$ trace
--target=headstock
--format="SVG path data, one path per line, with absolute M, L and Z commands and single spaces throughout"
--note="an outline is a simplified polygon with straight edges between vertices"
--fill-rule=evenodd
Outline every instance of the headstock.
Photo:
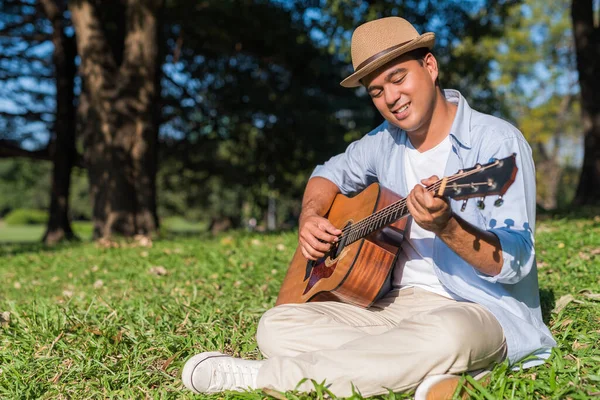
M 499 199 L 495 203 L 496 207 L 502 205 L 502 197 L 514 181 L 518 170 L 516 163 L 516 153 L 511 156 L 482 165 L 478 164 L 474 167 L 458 171 L 456 174 L 445 178 L 434 184 L 437 196 L 444 196 L 458 200 L 478 197 L 482 198 L 491 195 L 500 195 Z M 483 201 L 479 201 L 479 207 L 483 208 Z

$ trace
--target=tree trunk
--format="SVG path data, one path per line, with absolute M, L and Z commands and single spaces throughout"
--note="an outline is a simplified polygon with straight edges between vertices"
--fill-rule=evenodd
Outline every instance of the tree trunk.
M 548 151 L 542 142 L 537 142 L 537 145 L 539 160 L 536 160 L 537 180 L 537 204 L 546 210 L 553 210 L 557 208 L 559 188 L 563 168 L 560 164 L 559 159 L 559 154 L 561 134 L 566 127 L 565 118 L 567 114 L 573 98 L 571 94 L 567 94 L 562 98 L 560 106 L 556 115 L 556 128 L 552 138 L 553 140 L 552 150 Z
M 77 48 L 81 58 L 80 69 L 85 95 L 85 110 L 79 113 L 85 115 L 85 159 L 89 175 L 91 196 L 93 204 L 94 238 L 108 237 L 115 233 L 127 236 L 152 234 L 159 227 L 156 211 L 156 179 L 157 163 L 159 81 L 160 68 L 158 15 L 162 5 L 162 0 L 152 1 L 128 0 L 125 5 L 125 33 L 122 59 L 118 65 L 113 51 L 119 44 L 110 44 L 103 29 L 104 24 L 93 5 L 86 0 L 69 3 L 77 36 Z
M 576 52 L 578 74 L 581 91 L 581 99 L 582 119 L 584 130 L 584 159 L 579 183 L 574 201 L 574 205 L 595 204 L 600 204 L 600 154 L 600 80 L 598 76 L 600 69 L 600 27 L 594 26 L 594 15 L 593 0 L 573 0 L 571 9 Z
M 53 165 L 51 199 L 47 229 L 42 240 L 48 244 L 53 244 L 65 239 L 69 240 L 75 238 L 69 219 L 69 196 L 71 177 L 71 171 L 77 156 L 75 145 L 75 116 L 74 93 L 74 82 L 76 71 L 75 61 L 76 51 L 74 39 L 66 36 L 64 29 L 63 9 L 58 6 L 56 2 L 49 0 L 41 0 L 41 4 L 47 17 L 53 26 L 52 40 L 54 47 L 53 58 L 56 80 L 56 120 L 54 126 L 54 139 L 50 146 Z

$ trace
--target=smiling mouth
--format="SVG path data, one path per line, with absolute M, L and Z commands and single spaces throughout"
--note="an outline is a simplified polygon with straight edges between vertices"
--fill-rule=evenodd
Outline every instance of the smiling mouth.
M 391 111 L 395 114 L 399 114 L 407 110 L 411 103 L 409 102 L 407 103 L 401 107 L 394 111 Z

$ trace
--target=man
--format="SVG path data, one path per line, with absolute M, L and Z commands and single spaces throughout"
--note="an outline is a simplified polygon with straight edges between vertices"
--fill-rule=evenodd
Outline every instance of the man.
M 375 181 L 406 198 L 411 216 L 393 277 L 394 289 L 368 309 L 332 302 L 281 305 L 268 311 L 261 319 L 256 339 L 266 361 L 240 360 L 217 353 L 203 353 L 190 358 L 183 370 L 184 385 L 196 392 L 266 388 L 292 391 L 303 378 L 309 378 L 297 388 L 308 392 L 313 386 L 309 379 L 325 383 L 336 396 L 349 396 L 356 389 L 366 396 L 417 389 L 417 398 L 430 398 L 431 392 L 444 386 L 455 387 L 460 373 L 474 374 L 508 358 L 514 364 L 529 355 L 535 355 L 524 366 L 541 364 L 555 343 L 548 329 L 544 326 L 540 310 L 533 233 L 535 222 L 535 174 L 530 148 L 519 131 L 503 120 L 472 110 L 459 92 L 439 88 L 437 61 L 430 51 L 435 39 L 433 32 L 420 35 L 406 20 L 395 17 L 371 21 L 355 29 L 351 47 L 354 73 L 341 83 L 344 87 L 364 86 L 386 122 L 315 170 L 306 187 L 300 221 L 299 244 L 306 259 L 314 260 L 324 255 L 342 232 L 323 218 L 337 193 L 354 194 Z M 483 209 L 471 200 L 461 212 L 462 203 L 433 196 L 422 187 L 461 169 L 515 154 L 519 173 L 503 198 L 503 207 L 494 207 L 494 199 L 485 200 Z

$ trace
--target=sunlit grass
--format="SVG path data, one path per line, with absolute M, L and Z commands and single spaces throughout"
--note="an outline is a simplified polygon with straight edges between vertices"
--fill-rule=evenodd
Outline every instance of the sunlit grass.
M 12 225 L 0 224 L 0 245 L 3 243 L 32 243 L 40 241 L 45 233 L 46 227 L 45 225 Z M 92 228 L 92 222 L 76 221 L 72 223 L 72 228 L 77 236 L 83 240 L 87 240 L 91 238 Z
M 8 225 L 0 222 L 0 245 L 3 243 L 34 243 L 40 241 L 45 232 L 46 225 Z M 166 236 L 177 234 L 199 234 L 207 230 L 207 224 L 202 222 L 191 222 L 181 218 L 173 217 L 167 218 L 161 221 L 161 232 Z M 87 221 L 73 221 L 72 228 L 79 239 L 86 241 L 91 239 L 93 227 L 92 223 Z
M 0 329 L 0 398 L 193 398 L 181 385 L 180 371 L 186 358 L 200 351 L 216 350 L 249 358 L 260 358 L 255 339 L 256 325 L 261 314 L 274 304 L 275 297 L 296 243 L 296 234 L 258 235 L 235 233 L 211 239 L 191 237 L 155 241 L 151 247 L 142 247 L 137 243 L 121 243 L 120 247 L 106 248 L 87 242 L 48 248 L 38 244 L 0 245 L 0 313 L 9 312 L 10 322 Z M 484 390 L 472 389 L 472 398 L 557 399 L 586 399 L 600 393 L 600 302 L 596 294 L 600 293 L 600 218 L 546 220 L 538 226 L 537 239 L 540 285 L 546 318 L 559 344 L 547 364 L 529 370 L 514 372 L 502 364 L 494 370 L 491 383 Z M 227 393 L 224 397 L 262 398 L 265 392 L 241 394 Z M 565 307 L 553 313 L 557 303 L 566 303 Z M 408 395 L 390 395 L 384 398 L 402 398 Z M 308 396 L 288 393 L 287 398 Z

